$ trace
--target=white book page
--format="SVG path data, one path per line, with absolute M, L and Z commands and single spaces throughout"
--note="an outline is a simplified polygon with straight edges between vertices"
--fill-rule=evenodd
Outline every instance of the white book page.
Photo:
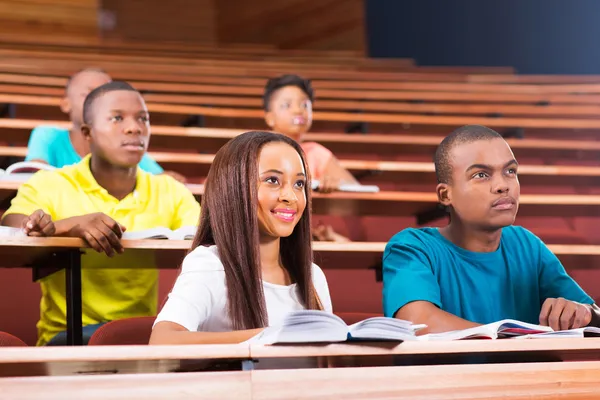
M 24 231 L 20 228 L 9 227 L 5 226 L 0 226 L 0 237 L 27 237 L 27 236 Z
M 122 236 L 122 239 L 131 240 L 154 239 L 169 239 L 173 232 L 169 229 L 164 227 L 159 227 L 138 231 L 129 232 L 131 231 L 125 231 Z
M 374 193 L 380 192 L 380 187 L 373 185 L 347 184 L 343 184 L 339 186 L 339 191 L 350 192 Z M 312 180 L 312 190 L 318 190 L 319 182 L 318 180 Z

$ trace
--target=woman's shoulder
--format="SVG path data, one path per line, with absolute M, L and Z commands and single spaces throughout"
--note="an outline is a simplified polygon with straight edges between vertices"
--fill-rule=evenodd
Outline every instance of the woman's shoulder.
M 313 263 L 312 266 L 312 275 L 314 283 L 315 284 L 326 282 L 326 278 L 324 273 L 323 271 L 317 264 Z
M 203 246 L 201 245 L 192 250 L 185 258 L 182 265 L 182 272 L 200 272 L 221 271 L 225 270 L 220 260 L 216 245 L 208 246 Z

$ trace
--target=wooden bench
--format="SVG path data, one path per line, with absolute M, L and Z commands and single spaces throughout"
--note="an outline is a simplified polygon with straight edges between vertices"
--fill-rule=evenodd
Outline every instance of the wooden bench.
M 600 113 L 600 105 L 556 105 L 552 104 L 544 106 L 530 105 L 498 104 L 464 104 L 442 103 L 423 103 L 419 104 L 389 101 L 335 100 L 323 99 L 315 103 L 315 109 L 323 111 L 378 112 L 399 112 L 417 114 L 436 115 L 440 114 L 490 116 L 496 117 L 505 116 L 550 117 L 581 117 L 596 118 Z M 262 115 L 263 100 L 257 97 L 247 97 L 207 95 L 195 95 L 197 96 L 148 93 L 144 95 L 152 111 L 168 113 L 175 109 L 178 114 L 184 113 L 195 114 L 203 111 L 189 106 L 176 108 L 169 104 L 179 105 L 198 104 L 216 106 L 241 107 L 255 109 L 259 109 Z M 64 89 L 60 88 L 12 84 L 0 84 L 0 103 L 7 103 L 23 106 L 41 107 L 58 105 L 64 94 Z
M 374 134 L 364 135 L 350 135 L 334 133 L 307 133 L 306 140 L 320 143 L 328 148 L 341 158 L 348 158 L 345 154 L 375 154 L 380 157 L 417 156 L 430 161 L 436 148 L 442 140 L 443 136 Z M 152 125 L 151 149 L 155 147 L 174 149 L 192 149 L 213 154 L 228 141 L 247 130 L 210 128 L 192 128 Z M 571 162 L 581 159 L 593 160 L 600 156 L 600 142 L 592 140 L 544 139 L 507 139 L 518 160 L 534 157 L 542 157 L 549 160 L 558 158 Z M 67 128 L 71 126 L 69 122 L 52 120 L 0 119 L 0 140 L 23 145 L 27 144 L 31 130 L 40 125 L 49 125 Z
M 529 118 L 470 116 L 466 115 L 460 116 L 435 116 L 412 114 L 355 113 L 340 112 L 315 111 L 313 115 L 314 121 L 323 121 L 339 123 L 360 122 L 378 124 L 404 125 L 408 124 L 420 126 L 439 126 L 451 128 L 469 124 L 479 124 L 497 128 L 512 128 L 516 127 L 542 129 L 567 130 L 593 130 L 600 129 L 600 119 L 546 118 Z M 179 115 L 187 115 L 194 114 L 220 118 L 230 118 L 262 120 L 264 116 L 262 109 L 248 109 L 221 107 L 197 106 L 187 106 L 163 104 L 153 104 L 152 112 Z M 186 100 L 195 101 L 202 104 L 205 97 L 195 99 L 191 96 L 186 96 Z M 52 105 L 58 100 L 41 100 L 37 103 L 49 102 L 41 105 Z M 165 95 L 154 95 L 153 100 L 165 100 Z M 32 99 L 22 98 L 13 99 L 20 102 L 28 102 Z M 170 102 L 176 96 L 170 94 Z M 51 89 L 55 91 L 59 89 Z

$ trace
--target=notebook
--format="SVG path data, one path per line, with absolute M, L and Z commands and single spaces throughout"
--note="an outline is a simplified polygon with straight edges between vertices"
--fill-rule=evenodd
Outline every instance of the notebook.
M 122 239 L 133 240 L 152 239 L 175 240 L 193 240 L 197 230 L 195 226 L 185 226 L 173 231 L 174 230 L 164 227 L 160 227 L 144 230 L 131 232 L 127 231 L 122 234 Z
M 24 231 L 20 228 L 9 227 L 5 226 L 0 226 L 0 237 L 27 237 L 27 236 Z
M 289 313 L 285 318 L 281 326 L 268 327 L 260 334 L 254 337 L 250 342 L 262 344 L 293 343 L 312 343 L 358 341 L 411 341 L 418 340 L 415 333 L 420 329 L 424 329 L 425 325 L 414 325 L 410 322 L 393 318 L 375 317 L 364 320 L 349 326 L 339 317 L 331 313 L 318 310 L 302 310 Z
M 338 189 L 339 191 L 350 192 L 374 193 L 380 192 L 380 187 L 373 185 L 369 185 L 341 184 Z M 318 180 L 312 180 L 312 190 L 318 190 L 319 182 Z
M 459 340 L 468 339 L 496 339 L 509 338 L 527 335 L 533 335 L 543 333 L 552 332 L 552 328 L 545 326 L 532 324 L 510 319 L 506 319 L 500 321 L 472 328 L 462 330 L 458 330 L 440 333 L 433 333 L 421 336 L 418 340 L 427 341 Z

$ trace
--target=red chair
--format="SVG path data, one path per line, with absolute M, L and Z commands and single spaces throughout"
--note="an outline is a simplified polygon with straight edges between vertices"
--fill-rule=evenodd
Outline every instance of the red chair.
M 149 341 L 155 317 L 133 317 L 109 322 L 103 325 L 94 332 L 87 345 L 147 345 Z
M 0 331 L 0 347 L 27 347 L 27 344 L 17 337 L 11 334 L 4 332 Z

